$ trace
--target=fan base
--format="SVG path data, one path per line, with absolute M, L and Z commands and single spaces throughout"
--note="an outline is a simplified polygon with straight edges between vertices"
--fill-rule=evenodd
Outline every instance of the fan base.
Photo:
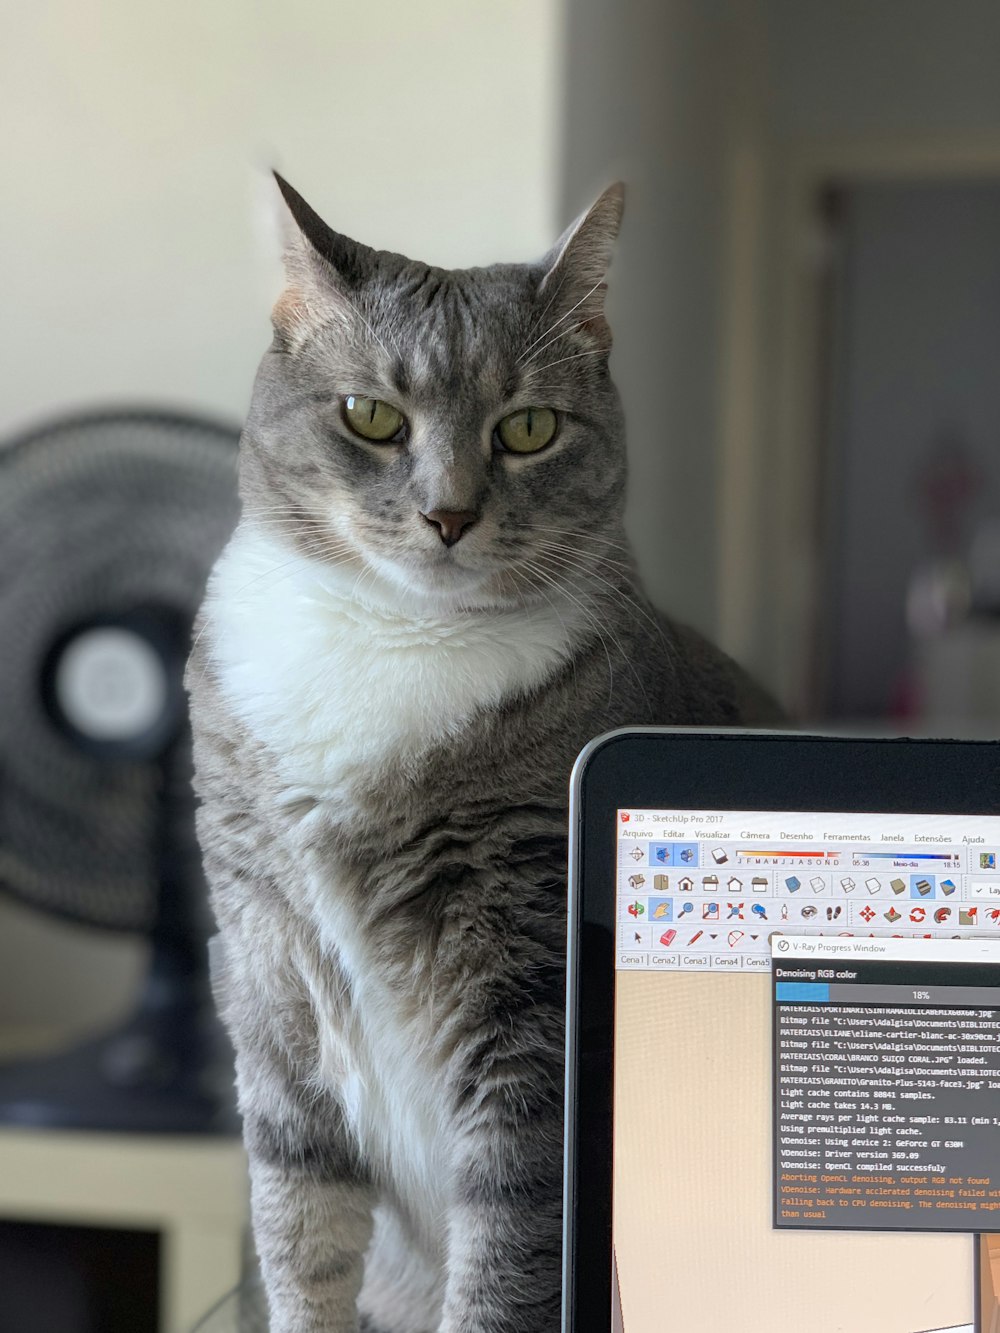
M 231 1089 L 232 1060 L 204 1055 L 205 1033 L 192 1034 L 192 1026 L 202 1027 L 204 1016 L 191 1015 L 192 1023 L 172 1030 L 169 1041 L 141 1016 L 116 1031 L 56 1055 L 0 1065 L 0 1125 L 37 1129 L 41 1128 L 147 1134 L 239 1135 L 240 1125 Z

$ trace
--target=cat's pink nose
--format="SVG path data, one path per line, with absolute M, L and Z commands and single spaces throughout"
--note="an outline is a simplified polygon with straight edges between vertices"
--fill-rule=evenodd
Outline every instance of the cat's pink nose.
M 441 539 L 448 548 L 458 542 L 466 529 L 476 521 L 477 515 L 470 511 L 456 511 L 435 510 L 422 514 L 426 521 L 438 528 Z

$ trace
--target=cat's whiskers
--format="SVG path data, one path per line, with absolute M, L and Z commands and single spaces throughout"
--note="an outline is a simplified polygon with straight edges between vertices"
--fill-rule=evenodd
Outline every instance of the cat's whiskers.
M 607 585 L 628 602 L 635 606 L 654 628 L 656 623 L 634 594 L 616 582 L 611 581 L 598 572 L 594 564 L 582 559 L 580 551 L 562 544 L 544 540 L 538 554 L 549 558 L 587 575 L 591 574 Z M 598 566 L 612 566 L 609 572 L 613 575 L 616 571 L 614 567 L 629 571 L 632 567 L 622 562 L 614 560 L 596 551 L 594 557 Z
M 237 589 L 233 595 L 234 600 L 263 579 L 275 574 L 282 574 L 283 579 L 291 576 L 291 567 L 301 561 L 303 551 L 299 551 L 289 559 L 263 571 Z M 321 555 L 331 567 L 349 563 L 355 552 L 345 544 L 344 549 L 339 551 L 307 551 L 308 555 Z M 195 652 L 203 637 L 213 623 L 214 617 L 210 604 L 207 602 L 202 605 L 202 615 L 204 623 L 192 642 L 189 656 L 193 658 Z M 207 661 L 198 680 L 203 679 L 207 665 Z
M 389 350 L 370 322 L 357 304 L 341 290 L 340 295 L 347 304 L 364 323 L 372 337 L 382 349 L 388 359 L 392 359 Z M 395 336 L 390 334 L 397 356 L 402 357 L 401 350 Z
M 318 558 L 330 561 L 336 559 L 336 563 L 347 563 L 352 557 L 360 558 L 354 545 L 344 539 L 320 533 L 298 537 L 293 549 L 299 558 Z
M 578 353 L 558 359 L 537 368 L 538 372 L 550 369 L 569 361 L 591 356 L 607 356 L 607 351 L 603 348 L 596 348 L 591 350 Z
M 550 562 L 556 560 L 569 570 L 575 570 L 587 578 L 595 578 L 612 592 L 614 596 L 635 610 L 651 628 L 656 635 L 668 656 L 672 654 L 662 626 L 633 592 L 599 573 L 592 565 L 583 563 L 579 557 L 579 552 L 572 550 L 556 555 L 554 551 L 544 550 L 538 554 L 540 559 L 548 556 Z M 598 556 L 598 560 L 604 564 L 622 564 L 610 561 L 605 557 Z
M 541 342 L 560 324 L 571 315 L 601 287 L 604 282 L 603 278 L 596 283 L 571 307 L 520 353 L 515 364 L 520 364 L 531 350 Z M 580 324 L 588 322 L 584 319 Z
M 630 549 L 625 541 L 600 536 L 599 534 L 575 529 L 566 529 L 531 523 L 511 523 L 507 525 L 529 532 L 556 535 L 572 538 L 575 543 L 584 542 L 601 544 L 631 555 Z
M 544 539 L 540 544 L 543 550 L 565 557 L 579 563 L 582 552 L 581 548 L 549 539 Z M 634 568 L 630 562 L 615 559 L 603 551 L 592 549 L 587 553 L 602 565 L 628 573 Z
M 576 596 L 566 588 L 565 584 L 555 578 L 547 571 L 533 561 L 523 561 L 522 567 L 544 583 L 576 605 L 582 613 L 586 622 L 592 626 L 600 641 L 607 661 L 609 686 L 608 704 L 610 708 L 613 698 L 614 670 L 608 645 L 603 632 L 601 619 L 589 605 L 580 597 Z M 619 653 L 622 647 L 618 643 Z
M 321 536 L 339 540 L 347 540 L 334 533 L 315 524 L 303 523 L 301 519 L 293 515 L 275 515 L 264 518 L 254 520 L 254 526 L 263 529 L 267 529 L 270 535 L 276 532 L 294 532 L 296 540 Z
M 237 589 L 235 594 L 237 597 L 271 573 L 296 563 L 297 557 L 292 558 L 273 568 L 260 573 Z M 192 644 L 192 654 L 212 621 L 212 613 L 209 603 L 204 603 L 202 610 L 205 622 Z
M 585 327 L 589 321 L 589 317 L 571 325 L 557 333 L 544 343 L 523 363 L 522 370 L 527 371 L 539 357 L 560 340 Z
M 259 513 L 266 513 L 279 510 L 291 510 L 305 513 L 305 507 L 302 501 L 285 499 L 278 503 L 245 505 L 242 512 L 245 518 Z
M 595 579 L 607 588 L 613 595 L 641 612 L 660 633 L 659 628 L 643 609 L 618 586 L 596 574 L 594 570 L 586 566 L 578 566 L 576 571 L 588 581 Z M 635 666 L 620 640 L 611 628 L 609 621 L 604 617 L 603 623 L 619 654 L 630 670 L 646 701 L 647 708 L 651 707 L 648 693 Z M 543 567 L 554 577 L 567 576 L 572 579 L 573 569 L 564 561 L 557 561 L 543 553 L 536 553 L 533 564 Z M 579 591 L 581 585 L 579 579 L 572 581 L 572 586 Z
M 568 529 L 530 522 L 511 522 L 508 526 L 535 532 L 554 533 L 575 538 L 585 537 L 590 540 L 602 542 L 606 544 L 616 546 L 620 549 L 627 550 L 627 544 L 623 541 L 607 537 L 603 537 L 596 533 L 582 530 L 578 528 Z
M 374 566 L 364 562 L 363 566 L 356 579 L 352 587 L 349 600 L 354 601 L 358 600 L 358 594 L 365 581 L 366 577 L 371 576 L 373 582 L 377 572 Z
M 540 326 L 565 285 L 568 276 L 564 272 L 560 277 L 543 308 L 531 322 L 526 336 L 530 338 Z M 530 350 L 530 347 L 523 350 Z M 545 336 L 544 332 L 541 336 Z
M 253 527 L 271 539 L 281 535 L 296 543 L 306 540 L 311 541 L 317 540 L 347 542 L 346 538 L 326 527 L 320 519 L 310 520 L 293 513 L 277 514 L 255 517 L 250 521 Z
M 350 539 L 335 532 L 328 531 L 308 532 L 304 537 L 300 534 L 296 534 L 297 547 L 300 551 L 306 547 L 320 549 L 334 553 L 341 552 L 347 553 L 357 550 Z M 279 531 L 288 531 L 288 520 L 292 518 L 308 520 L 308 516 L 303 514 L 299 507 L 283 513 L 277 508 L 275 512 L 270 514 L 257 510 L 247 511 L 243 517 L 248 521 L 252 521 L 255 526 Z
M 554 599 L 543 588 L 532 588 L 533 592 L 542 597 L 557 619 L 562 630 L 566 642 L 570 642 L 572 637 L 568 629 L 565 621 Z M 579 685 L 575 652 L 570 658 L 575 690 L 579 693 Z M 523 596 L 518 595 L 518 599 L 526 614 L 531 615 L 537 608 L 530 605 Z M 515 594 L 517 590 L 515 581 Z
M 526 524 L 518 525 L 536 533 L 543 534 L 538 553 L 552 555 L 567 565 L 588 572 L 600 568 L 607 568 L 612 574 L 631 577 L 634 570 L 634 562 L 630 560 L 617 560 L 604 550 L 594 548 L 599 545 L 628 553 L 628 548 L 621 543 L 591 534 Z M 574 537 L 574 545 L 552 539 L 548 532 Z M 582 557 L 589 544 L 589 559 L 585 561 Z M 619 588 L 622 596 L 629 596 L 625 589 Z
M 303 506 L 289 503 L 284 505 L 275 505 L 261 508 L 245 509 L 242 516 L 247 521 L 269 518 L 275 516 L 288 516 L 306 519 L 310 516 Z
M 324 521 L 320 514 L 312 514 L 299 507 L 290 507 L 286 509 L 276 507 L 269 511 L 249 511 L 244 514 L 244 521 L 248 523 L 261 524 L 293 520 L 305 526 L 313 526 Z

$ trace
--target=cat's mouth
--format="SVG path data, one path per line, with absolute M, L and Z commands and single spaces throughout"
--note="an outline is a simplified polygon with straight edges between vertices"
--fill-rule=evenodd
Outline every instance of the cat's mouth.
M 385 535 L 355 528 L 351 540 L 355 551 L 371 574 L 358 578 L 354 586 L 359 595 L 408 607 L 413 603 L 431 613 L 490 608 L 497 609 L 521 606 L 538 596 L 531 579 L 525 577 L 520 567 L 524 556 L 519 547 L 516 557 L 509 547 L 495 548 L 492 533 L 480 529 L 477 523 L 472 542 L 465 536 L 448 544 L 419 540 L 427 534 L 398 534 L 396 540 L 385 541 Z
M 477 552 L 475 560 L 452 548 L 439 552 L 411 552 L 389 555 L 376 552 L 365 552 L 366 561 L 397 595 L 416 599 L 428 608 L 444 611 L 465 608 L 501 607 L 524 599 L 511 593 L 509 572 L 485 558 L 482 552 Z
M 470 589 L 483 585 L 490 577 L 492 571 L 465 561 L 453 550 L 442 549 L 440 553 L 416 552 L 389 555 L 370 551 L 365 553 L 366 561 L 398 587 L 431 594 L 438 590 L 452 592 L 465 588 Z

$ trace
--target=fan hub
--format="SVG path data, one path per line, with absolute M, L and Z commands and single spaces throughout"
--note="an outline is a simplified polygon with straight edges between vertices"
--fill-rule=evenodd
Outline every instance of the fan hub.
M 167 671 L 161 656 L 143 635 L 117 625 L 88 628 L 73 637 L 61 652 L 54 673 L 54 702 L 68 725 L 82 736 L 97 742 L 137 743 L 161 724 L 170 695 Z

